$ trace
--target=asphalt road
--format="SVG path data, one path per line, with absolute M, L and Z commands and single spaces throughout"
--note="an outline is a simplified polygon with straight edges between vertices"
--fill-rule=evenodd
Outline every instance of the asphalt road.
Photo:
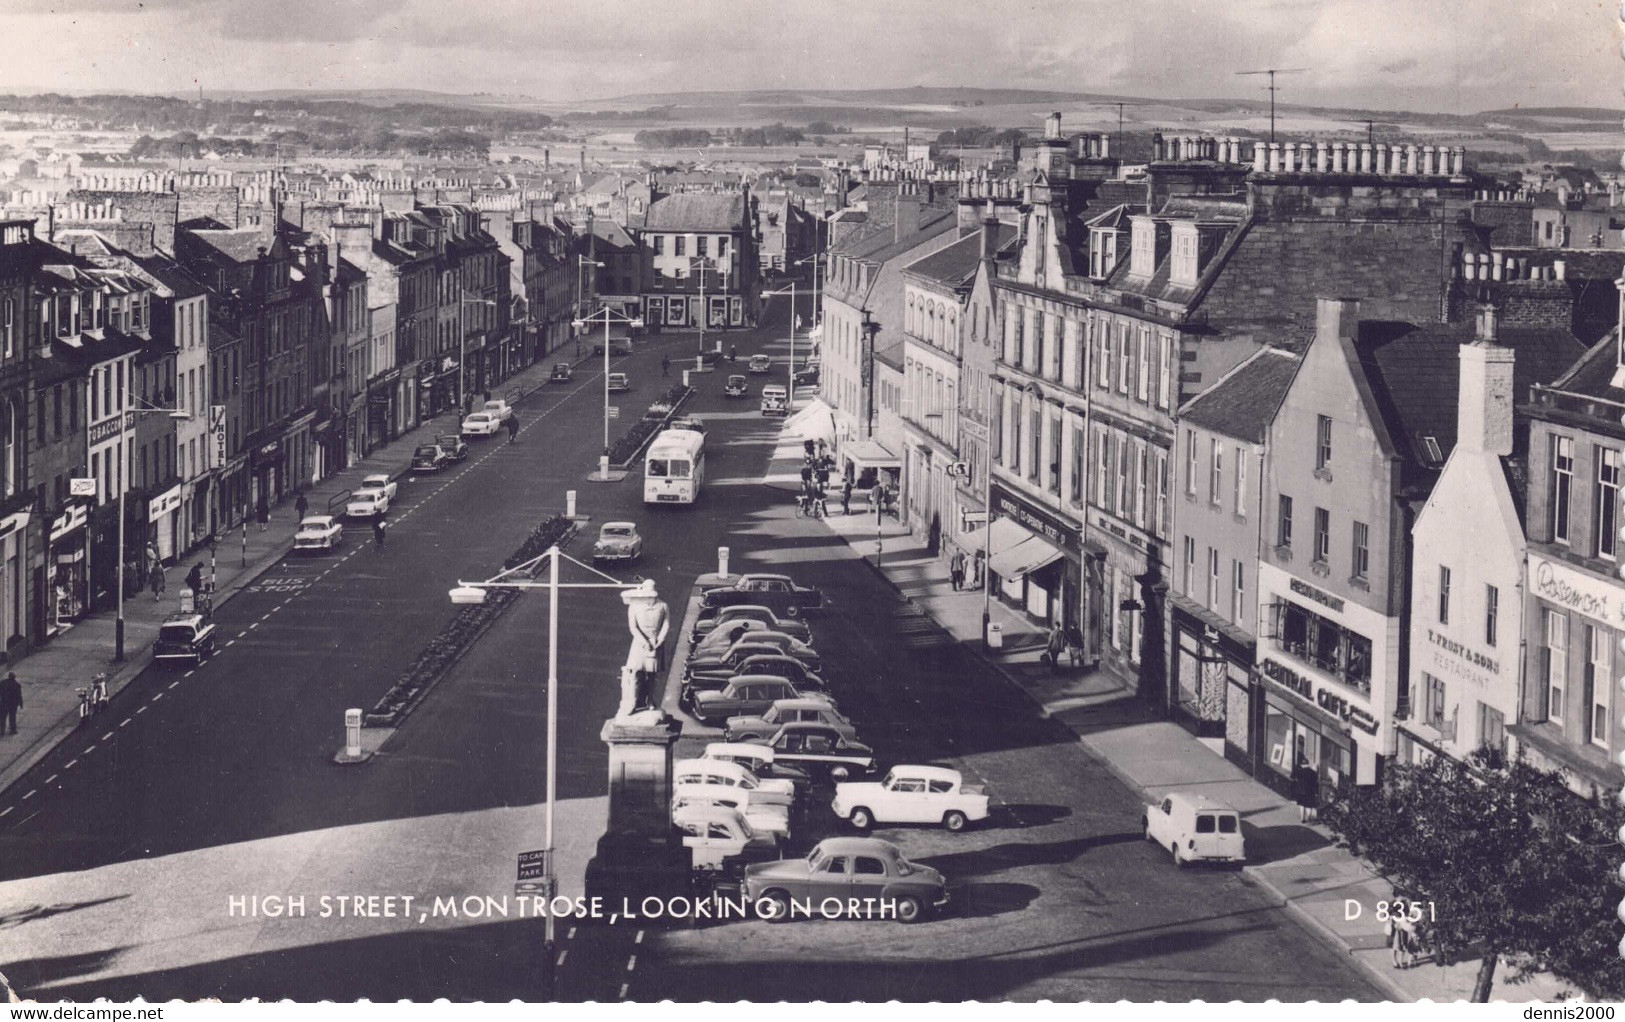
M 982 666 L 900 605 L 896 595 L 817 524 L 791 517 L 783 495 L 758 485 L 778 425 L 721 396 L 722 373 L 705 375 L 692 410 L 709 420 L 708 486 L 697 508 L 644 508 L 638 474 L 612 485 L 586 482 L 601 447 L 601 376 L 584 366 L 571 383 L 546 388 L 520 406 L 520 443 L 473 442 L 469 462 L 443 477 L 402 483 L 386 551 L 374 552 L 363 527 L 337 555 L 287 559 L 220 612 L 228 647 L 195 673 L 152 670 L 120 693 L 113 706 L 0 797 L 0 968 L 25 995 L 54 998 L 504 999 L 537 995 L 537 922 L 470 918 L 439 926 L 232 917 L 227 898 L 279 893 L 489 892 L 512 880 L 512 849 L 533 838 L 545 762 L 546 599 L 534 594 L 519 601 L 436 688 L 378 758 L 360 769 L 333 766 L 344 707 L 370 706 L 453 614 L 445 592 L 456 579 L 487 576 L 574 487 L 583 514 L 636 521 L 645 537 L 644 563 L 618 574 L 648 573 L 677 611 L 695 575 L 712 569 L 718 543 L 732 547 L 735 568 L 782 566 L 829 593 L 831 608 L 812 624 L 843 708 L 886 762 L 948 762 L 988 785 L 1001 809 L 993 822 L 958 836 L 930 830 L 882 831 L 954 880 L 958 904 L 951 917 L 919 924 L 733 923 L 697 929 L 562 925 L 558 990 L 565 999 L 1229 999 L 1378 999 L 1350 965 L 1314 942 L 1235 873 L 1174 871 L 1163 854 L 1139 842 L 1136 799 Z M 597 733 L 618 699 L 616 670 L 626 648 L 621 604 L 612 591 L 579 591 L 561 602 L 559 757 L 562 843 L 592 844 L 586 821 L 601 820 L 607 756 Z M 622 427 L 661 389 L 660 355 L 687 355 L 693 336 L 658 339 L 615 367 L 633 374 Z M 728 336 L 741 353 L 785 353 L 783 300 L 758 332 Z M 815 809 L 800 846 L 835 828 Z

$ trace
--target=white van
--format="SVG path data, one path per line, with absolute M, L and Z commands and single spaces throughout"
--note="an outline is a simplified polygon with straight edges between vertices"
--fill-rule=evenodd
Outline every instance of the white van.
M 1201 860 L 1242 863 L 1246 858 L 1238 811 L 1226 803 L 1204 796 L 1170 792 L 1160 803 L 1147 805 L 1142 820 L 1144 837 L 1161 847 L 1169 849 L 1176 865 L 1183 867 L 1194 861 Z
M 786 387 L 779 385 L 765 385 L 761 391 L 761 400 L 760 407 L 762 416 L 773 415 L 784 416 L 788 414 L 788 397 Z

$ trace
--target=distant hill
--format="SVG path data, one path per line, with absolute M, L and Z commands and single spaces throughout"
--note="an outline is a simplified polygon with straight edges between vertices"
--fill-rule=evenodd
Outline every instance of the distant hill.
M 917 86 L 897 89 L 793 89 L 677 92 L 624 95 L 601 100 L 570 104 L 575 107 L 613 105 L 706 107 L 748 105 L 766 105 L 775 106 L 849 104 L 858 106 L 963 105 L 1010 105 L 1040 103 L 1068 103 L 1114 100 L 1120 97 L 1087 93 L 1039 90 Z
M 1625 111 L 1588 107 L 1539 107 L 1525 108 L 1515 107 L 1510 108 L 1482 111 L 1477 116 L 1503 119 L 1523 117 L 1564 118 L 1575 120 L 1617 123 L 1625 115 Z

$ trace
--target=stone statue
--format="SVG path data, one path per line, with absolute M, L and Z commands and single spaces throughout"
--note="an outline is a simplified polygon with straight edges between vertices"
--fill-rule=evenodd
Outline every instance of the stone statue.
M 670 629 L 669 608 L 659 597 L 653 580 L 645 580 L 636 587 L 622 591 L 621 597 L 628 609 L 628 625 L 631 641 L 627 657 L 621 671 L 621 699 L 615 718 L 625 720 L 641 709 L 659 710 L 656 697 L 649 682 L 659 671 L 662 650 Z

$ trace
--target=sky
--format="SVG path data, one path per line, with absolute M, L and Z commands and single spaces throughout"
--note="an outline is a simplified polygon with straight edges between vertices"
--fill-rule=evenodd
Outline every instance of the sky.
M 1264 79 L 1234 72 L 1267 67 L 1308 69 L 1280 79 L 1282 103 L 1463 113 L 1500 107 L 1566 105 L 1619 107 L 1625 71 L 1618 0 L 841 0 L 98 0 L 0 0 L 0 36 L 13 41 L 0 68 L 0 91 L 160 91 L 399 88 L 528 95 L 544 102 L 572 104 L 639 93 L 704 90 L 937 86 L 1015 87 L 1170 98 L 1263 96 Z

